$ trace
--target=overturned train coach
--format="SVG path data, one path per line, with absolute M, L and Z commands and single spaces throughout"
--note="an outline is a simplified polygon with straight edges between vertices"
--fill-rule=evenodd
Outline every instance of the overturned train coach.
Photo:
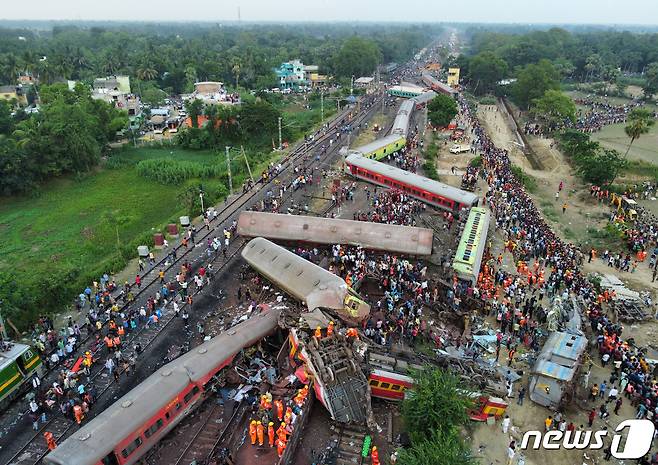
M 138 462 L 140 458 L 185 417 L 205 398 L 206 389 L 213 377 L 230 364 L 242 349 L 252 346 L 277 329 L 280 310 L 270 309 L 235 326 L 164 366 L 89 422 L 60 444 L 44 458 L 44 463 L 51 465 L 130 465 Z
M 302 242 L 312 244 L 343 244 L 357 246 L 372 250 L 379 250 L 392 253 L 419 256 L 432 255 L 433 231 L 425 228 L 359 221 L 340 219 L 323 218 L 249 211 L 240 213 L 237 231 L 240 236 L 253 238 L 262 237 L 275 241 L 292 242 Z
M 349 287 L 343 279 L 315 264 L 262 237 L 251 239 L 241 252 L 243 258 L 257 271 L 278 287 L 307 306 L 310 311 L 319 308 L 335 310 L 342 317 L 351 321 L 360 322 L 370 314 L 370 306 L 359 297 L 354 290 Z
M 444 184 L 440 182 L 389 165 L 352 154 L 345 159 L 345 169 L 347 173 L 359 179 L 381 186 L 397 189 L 416 199 L 441 209 L 453 212 L 457 212 L 463 208 L 469 209 L 478 205 L 479 198 L 476 194 Z

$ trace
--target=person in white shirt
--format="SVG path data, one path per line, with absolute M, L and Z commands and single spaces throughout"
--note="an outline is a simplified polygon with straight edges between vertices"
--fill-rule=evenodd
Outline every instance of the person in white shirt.
M 507 434 L 509 428 L 511 423 L 511 418 L 510 420 L 509 415 L 506 415 L 504 419 L 502 421 L 502 430 L 504 434 Z

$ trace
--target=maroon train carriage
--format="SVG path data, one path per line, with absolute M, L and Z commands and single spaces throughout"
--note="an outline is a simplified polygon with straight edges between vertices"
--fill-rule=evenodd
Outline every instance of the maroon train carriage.
M 235 326 L 162 367 L 156 372 L 93 419 L 60 444 L 43 459 L 47 465 L 131 465 L 135 463 L 172 429 L 204 399 L 206 384 L 225 367 L 231 364 L 235 356 L 244 348 L 252 346 L 277 328 L 280 310 L 271 309 Z
M 463 208 L 469 209 L 478 205 L 479 197 L 473 193 L 447 185 L 437 181 L 373 160 L 352 154 L 345 159 L 346 171 L 356 178 L 385 187 L 397 189 L 419 200 L 441 209 L 453 212 L 457 212 Z

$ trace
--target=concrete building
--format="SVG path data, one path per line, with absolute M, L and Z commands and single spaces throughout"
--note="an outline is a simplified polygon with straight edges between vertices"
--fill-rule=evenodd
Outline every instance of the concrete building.
M 212 81 L 203 81 L 194 83 L 195 89 L 193 93 L 183 96 L 183 100 L 192 100 L 196 99 L 200 100 L 205 104 L 213 105 L 218 104 L 240 104 L 240 98 L 238 93 L 228 93 L 222 82 Z
M 278 79 L 278 87 L 281 89 L 291 89 L 296 90 L 305 86 L 316 87 L 325 85 L 328 80 L 328 77 L 319 73 L 319 66 L 315 65 L 305 65 L 299 60 L 282 63 L 278 68 L 274 69 Z
M 27 106 L 27 99 L 26 94 L 22 86 L 10 85 L 5 86 L 0 86 L 0 99 L 7 101 L 18 107 L 23 107 Z

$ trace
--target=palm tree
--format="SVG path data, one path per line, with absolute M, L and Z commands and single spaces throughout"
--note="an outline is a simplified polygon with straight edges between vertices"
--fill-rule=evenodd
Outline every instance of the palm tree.
M 16 80 L 21 68 L 18 58 L 12 53 L 8 53 L 3 56 L 2 63 L 2 72 L 4 80 L 13 85 L 16 85 Z
M 644 134 L 648 133 L 651 127 L 655 125 L 655 121 L 652 112 L 644 108 L 636 108 L 630 112 L 628 119 L 628 123 L 624 129 L 626 134 L 630 139 L 630 141 L 624 157 L 626 159 L 633 143 Z
M 238 86 L 241 69 L 241 66 L 239 62 L 235 62 L 233 66 L 232 67 L 232 71 L 235 77 L 235 81 L 236 91 L 238 88 Z
M 137 70 L 137 76 L 140 80 L 145 81 L 149 81 L 154 80 L 158 77 L 158 73 L 155 69 L 148 65 L 145 66 Z
M 637 140 L 644 134 L 648 133 L 655 124 L 652 112 L 644 108 L 636 108 L 629 113 L 628 119 L 628 123 L 625 127 L 624 130 L 626 134 L 630 139 L 627 149 L 624 155 L 623 161 L 626 161 L 630 150 L 633 143 Z M 618 168 L 609 184 L 612 184 L 618 174 L 619 170 Z

